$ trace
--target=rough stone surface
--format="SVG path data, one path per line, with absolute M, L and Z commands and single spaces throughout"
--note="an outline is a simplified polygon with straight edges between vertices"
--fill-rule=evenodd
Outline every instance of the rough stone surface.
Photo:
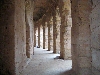
M 36 48 L 38 45 L 38 28 L 36 28 Z
M 6 1 L 2 0 L 0 2 L 0 75 L 14 75 L 15 73 L 15 51 L 14 53 L 15 49 L 14 46 L 15 48 L 15 40 L 14 35 L 15 35 L 14 31 L 15 23 L 14 23 L 15 7 L 14 9 L 15 5 L 14 0 L 4 0 Z
M 48 28 L 48 51 L 50 51 L 50 18 L 47 22 Z
M 59 63 L 60 63 L 62 59 L 52 60 L 49 61 L 49 59 L 54 59 L 49 56 L 52 53 L 46 52 L 49 54 L 39 54 L 36 52 L 37 56 L 33 55 L 34 51 L 33 46 L 38 46 L 38 44 L 41 48 L 53 50 L 54 53 L 58 53 L 60 50 L 60 58 L 67 59 L 71 58 L 71 53 L 72 55 L 72 68 L 77 74 L 78 75 L 100 75 L 100 19 L 100 1 L 98 0 L 20 0 L 0 0 L 0 51 L 0 75 L 19 75 L 19 73 L 24 69 L 28 73 L 25 74 L 32 74 L 38 73 L 37 75 L 61 75 L 70 74 L 69 72 L 65 72 L 65 71 L 62 67 L 63 65 L 60 66 Z M 28 64 L 32 57 L 32 55 L 34 57 L 33 58 L 29 65 L 26 69 L 23 68 Z M 47 26 L 49 20 L 51 26 Z M 33 20 L 34 18 L 35 24 L 35 29 L 34 27 Z M 64 68 L 67 68 L 67 64 L 65 64 Z M 59 74 L 57 74 L 58 70 L 64 72 L 59 72 Z M 37 69 L 33 68 L 32 65 L 37 68 Z M 57 17 L 60 17 L 59 22 Z M 29 69 L 30 69 L 30 67 L 32 71 L 26 70 Z M 38 27 L 40 28 L 38 33 Z M 44 50 L 39 50 L 40 52 Z M 44 68 L 43 70 L 40 68 Z M 48 55 L 47 56 L 47 57 L 44 56 Z M 38 56 L 40 56 L 42 57 L 38 57 Z M 43 61 L 42 62 L 42 63 L 39 62 Z M 43 62 L 46 61 L 45 63 Z M 47 65 L 46 67 L 44 66 Z
M 33 45 L 34 47 L 33 42 L 33 27 L 34 27 L 33 23 L 33 19 L 32 14 L 33 16 L 32 10 L 33 12 L 33 5 L 32 7 L 33 2 L 29 0 L 26 0 L 26 5 L 24 0 L 20 1 L 22 2 L 18 1 L 15 1 L 16 5 L 15 3 L 16 6 L 15 11 L 15 29 L 14 27 L 15 35 L 15 63 L 16 69 L 15 67 L 16 73 L 16 75 L 18 75 L 20 72 L 24 67 L 26 65 L 27 57 L 30 58 L 31 58 L 31 57 L 33 54 Z M 20 9 L 20 13 L 19 11 Z M 26 13 L 25 11 L 26 9 Z M 21 19 L 20 17 L 21 15 Z M 26 21 L 26 25 L 25 23 Z
M 48 49 L 48 28 L 47 23 L 46 21 L 45 28 L 45 49 Z
M 75 0 L 73 1 L 72 2 L 72 37 L 71 35 L 72 39 L 72 55 L 73 65 L 73 69 L 77 74 L 78 75 L 90 75 L 92 74 L 92 70 L 90 69 L 92 69 L 91 64 L 92 59 L 90 58 L 92 58 L 91 54 L 91 50 L 90 43 L 91 45 L 90 38 L 90 34 L 91 36 L 90 31 L 90 17 L 92 5 L 91 6 L 91 1 L 87 0 L 89 1 L 84 0 L 86 1 Z
M 40 26 L 38 26 L 38 46 L 40 49 Z
M 1 42 L 0 42 L 1 44 L 0 51 L 1 49 L 0 54 L 1 52 L 0 60 L 1 64 L 0 62 L 0 74 L 3 75 L 19 75 L 20 71 L 22 71 L 22 70 L 26 64 L 27 59 L 26 54 L 26 27 L 25 20 L 26 22 L 25 13 L 25 2 L 24 0 L 18 1 L 14 0 L 14 1 L 11 0 L 7 1 L 8 0 L 0 2 L 0 11 L 1 9 L 0 14 L 1 17 L 0 22 L 2 25 L 1 27 L 0 25 L 1 32 L 0 30 L 1 34 L 2 37 L 0 38 Z M 33 25 L 32 19 L 32 15 L 27 15 L 28 21 L 32 27 L 32 28 L 30 31 L 32 31 L 30 34 L 31 34 L 30 36 L 30 40 L 31 40 L 29 44 L 31 45 L 30 50 L 32 49 L 33 52 L 32 46 L 33 48 L 33 37 L 32 33 Z M 30 7 L 33 8 L 33 6 Z M 31 11 L 30 11 L 31 13 L 33 12 Z M 30 14 L 28 11 L 27 14 L 29 13 Z M 32 3 L 34 2 L 29 2 Z M 1 66 L 2 64 L 2 68 Z
M 92 7 L 92 12 L 90 16 L 91 18 L 91 27 L 90 25 L 91 31 L 91 43 L 92 57 L 92 69 L 93 75 L 100 75 L 100 19 L 99 21 L 100 17 L 100 1 L 98 0 L 92 0 L 93 4 L 92 2 L 93 6 Z
M 51 16 L 50 25 L 50 50 L 53 50 L 53 20 Z
M 53 14 L 53 53 L 57 53 L 56 44 L 56 25 L 57 27 L 56 20 L 56 9 Z
M 40 29 L 40 48 L 43 48 L 43 26 L 41 24 Z
M 71 9 L 71 5 L 70 0 L 64 1 L 66 0 L 61 0 L 63 1 L 59 1 L 59 8 L 61 19 L 60 33 L 60 47 L 61 45 L 60 52 L 60 58 L 65 59 L 71 59 L 71 25 L 72 27 L 71 23 L 72 25 L 71 20 L 71 16 L 70 18 L 71 12 L 70 13 Z
M 61 20 L 59 14 L 59 12 L 57 12 L 56 17 L 56 25 L 57 23 L 56 28 L 56 45 L 57 53 L 60 53 L 60 30 Z M 57 11 L 59 11 L 58 7 L 56 10 Z
M 15 38 L 15 45 L 14 43 L 15 47 L 15 54 L 14 52 L 15 56 L 15 68 L 16 66 L 15 71 L 16 75 L 18 75 L 20 71 L 24 68 L 26 61 L 25 63 L 26 59 L 26 33 L 25 18 L 25 1 L 23 0 L 21 2 L 19 1 L 15 1 L 16 5 L 15 3 L 15 24 L 14 28 L 15 36 L 14 34 Z M 22 18 L 19 17 L 22 16 Z M 20 13 L 19 11 L 20 9 Z
M 36 29 L 38 28 L 34 27 L 34 47 L 36 47 Z

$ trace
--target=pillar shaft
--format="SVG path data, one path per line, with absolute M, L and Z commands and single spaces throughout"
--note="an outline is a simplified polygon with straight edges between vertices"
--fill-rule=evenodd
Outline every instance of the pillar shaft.
M 63 45 L 64 49 L 63 47 L 64 51 L 63 49 L 64 53 L 62 54 L 64 54 L 63 58 L 66 59 L 71 59 L 71 24 L 67 22 L 69 22 L 68 18 L 68 14 L 66 17 L 66 15 L 65 15 L 61 18 L 65 20 L 62 25 L 64 26 L 62 26 L 63 28 L 63 37 L 64 41 L 63 39 L 64 47 Z M 67 17 L 67 20 L 66 18 Z
M 43 24 L 43 49 L 45 49 L 45 26 Z
M 48 49 L 48 29 L 47 22 L 45 22 L 45 49 Z
M 70 0 L 65 1 L 63 0 L 64 6 L 60 6 L 63 8 L 60 9 L 61 13 L 61 30 L 60 34 L 61 32 L 60 37 L 60 43 L 61 47 L 60 52 L 60 58 L 65 59 L 71 59 L 71 19 L 70 15 L 71 15 L 70 11 L 71 9 L 70 4 Z
M 54 15 L 53 18 L 53 53 L 57 53 L 56 46 L 56 15 Z
M 34 28 L 34 47 L 36 47 L 36 28 Z
M 50 50 L 53 50 L 53 21 L 51 17 L 50 24 L 50 38 L 49 36 L 50 40 Z
M 64 59 L 71 59 L 71 27 L 65 27 L 64 39 L 63 43 L 64 41 Z
M 64 35 L 62 34 L 64 34 L 63 29 L 64 29 L 62 23 L 63 25 L 63 20 L 61 20 L 60 33 L 60 58 L 64 58 L 64 41 L 63 43 L 64 39 Z
M 40 47 L 40 26 L 38 26 L 38 47 Z
M 80 0 L 72 0 L 72 20 L 73 18 L 72 25 L 72 55 L 73 65 L 73 69 L 77 74 L 78 75 L 92 75 L 92 64 L 93 66 L 92 62 L 93 62 L 91 58 L 92 58 L 91 53 L 91 47 L 92 49 L 91 44 L 91 35 L 90 24 L 91 26 L 90 22 L 91 24 L 90 18 L 91 18 L 90 16 L 92 8 L 92 6 L 91 1 L 87 0 L 86 1 Z M 96 70 L 95 71 L 96 73 Z
M 60 29 L 61 21 L 59 15 L 57 15 L 56 19 L 57 17 L 56 21 L 57 19 L 56 23 L 57 21 L 56 30 L 57 28 L 56 35 L 57 33 L 56 38 L 56 45 L 57 53 L 59 53 L 60 49 Z
M 30 28 L 28 24 L 26 22 L 26 37 L 27 35 L 26 40 L 26 55 L 29 59 L 31 57 L 30 48 L 31 50 L 30 43 Z
M 62 20 L 61 25 L 61 33 L 60 38 L 61 42 L 60 43 L 61 47 L 60 51 L 61 49 L 60 54 L 61 52 L 61 58 L 66 59 L 71 59 L 71 27 L 67 25 L 69 24 L 65 22 L 69 22 L 67 21 L 65 21 L 65 16 L 62 16 L 62 18 L 61 22 Z
M 50 51 L 50 22 L 48 20 L 48 51 Z
M 43 48 L 43 26 L 41 24 L 40 29 L 40 47 Z

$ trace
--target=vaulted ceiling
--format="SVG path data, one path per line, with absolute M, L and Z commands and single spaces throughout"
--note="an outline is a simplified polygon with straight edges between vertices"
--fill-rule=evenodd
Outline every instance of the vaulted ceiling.
M 59 0 L 34 0 L 34 13 L 33 11 L 34 15 L 34 18 L 33 16 L 34 21 L 38 21 L 41 17 L 42 18 L 43 15 L 47 13 L 52 14 L 50 13 L 54 11 L 53 10 L 56 8 L 58 1 Z

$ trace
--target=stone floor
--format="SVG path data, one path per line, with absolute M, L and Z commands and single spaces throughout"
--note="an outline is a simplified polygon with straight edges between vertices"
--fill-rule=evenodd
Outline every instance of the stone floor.
M 37 48 L 35 48 L 35 54 L 32 59 L 30 63 L 29 63 L 27 67 L 26 65 L 26 68 L 22 71 L 21 75 L 74 75 L 74 74 L 71 69 L 72 69 L 72 61 L 70 60 L 66 60 L 58 59 L 59 55 L 60 54 L 53 54 L 52 51 L 48 51 L 43 49 Z

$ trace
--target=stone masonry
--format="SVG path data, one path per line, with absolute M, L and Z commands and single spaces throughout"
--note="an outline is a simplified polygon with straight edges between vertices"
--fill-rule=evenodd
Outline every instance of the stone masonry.
M 34 51 L 34 47 L 38 47 L 37 46 L 41 48 L 46 49 L 49 51 L 53 50 L 53 53 L 57 53 L 61 54 L 59 58 L 66 60 L 72 60 L 72 69 L 76 75 L 100 75 L 100 0 L 0 0 L 0 50 L 0 75 L 20 75 L 21 72 L 27 65 L 34 56 L 35 52 Z

